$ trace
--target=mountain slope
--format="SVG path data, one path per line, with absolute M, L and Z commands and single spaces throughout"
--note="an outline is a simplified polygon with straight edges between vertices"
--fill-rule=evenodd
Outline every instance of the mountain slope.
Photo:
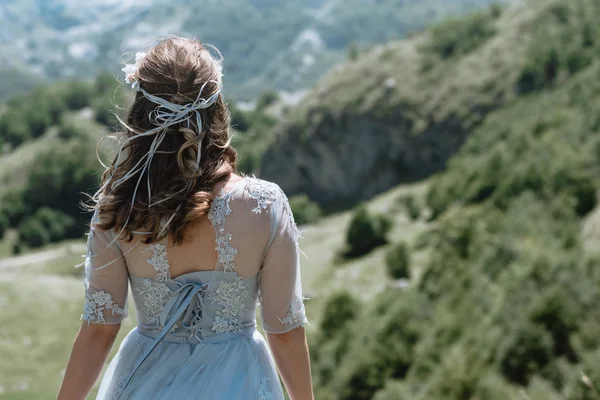
M 464 19 L 451 20 L 409 40 L 393 42 L 361 54 L 358 59 L 339 66 L 312 90 L 277 129 L 275 142 L 262 159 L 261 174 L 266 178 L 282 182 L 285 190 L 291 193 L 305 193 L 321 203 L 346 203 L 366 199 L 400 182 L 420 179 L 444 168 L 447 160 L 460 146 L 468 135 L 485 117 L 488 112 L 507 103 L 518 94 L 516 83 L 519 78 L 521 61 L 528 47 L 528 30 L 536 14 L 514 6 L 503 13 L 498 9 L 475 13 Z
M 320 400 L 349 400 L 446 399 L 450 400 L 561 399 L 577 400 L 597 399 L 600 380 L 599 343 L 600 275 L 597 238 L 589 237 L 589 223 L 597 217 L 600 185 L 600 121 L 597 110 L 600 103 L 600 43 L 596 21 L 600 16 L 600 0 L 540 0 L 525 4 L 512 15 L 526 16 L 531 21 L 516 32 L 526 44 L 512 61 L 514 71 L 510 78 L 513 97 L 485 114 L 444 170 L 430 180 L 426 202 L 430 212 L 429 231 L 409 246 L 409 254 L 428 253 L 424 266 L 410 262 L 410 284 L 402 289 L 389 288 L 369 302 L 327 302 L 325 316 L 339 316 L 335 321 L 324 321 L 321 326 L 336 326 L 335 335 L 316 335 L 313 344 L 315 385 Z M 392 237 L 395 242 L 406 243 L 408 234 L 401 233 Z M 362 292 L 349 288 L 346 298 L 357 299 Z M 454 93 L 455 97 L 476 97 L 476 92 Z M 352 305 L 354 313 L 334 313 Z
M 97 0 L 83 3 L 71 0 L 5 0 L 0 5 L 0 13 L 3 23 L 0 29 L 1 68 L 27 69 L 50 78 L 61 78 L 72 76 L 87 78 L 104 69 L 117 73 L 123 53 L 132 53 L 150 45 L 157 37 L 178 33 L 195 36 L 220 48 L 227 60 L 228 89 L 238 98 L 253 98 L 268 87 L 292 91 L 311 86 L 328 68 L 343 58 L 347 46 L 352 41 L 366 45 L 402 36 L 446 15 L 463 13 L 471 8 L 489 4 L 492 0 L 454 0 L 450 1 L 428 0 L 413 4 L 402 0 L 364 1 L 315 0 L 300 3 L 288 1 L 280 2 L 269 0 L 182 1 L 162 0 L 152 2 Z

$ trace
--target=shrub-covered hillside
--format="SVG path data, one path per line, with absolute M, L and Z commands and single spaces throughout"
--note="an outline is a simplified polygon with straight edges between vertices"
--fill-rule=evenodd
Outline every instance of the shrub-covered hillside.
M 482 115 L 458 153 L 451 158 L 447 170 L 432 178 L 426 200 L 431 220 L 429 230 L 402 252 L 427 255 L 427 261 L 417 272 L 411 263 L 410 285 L 405 289 L 388 288 L 374 299 L 355 308 L 356 296 L 334 298 L 326 307 L 343 311 L 346 304 L 360 311 L 341 314 L 338 322 L 323 318 L 322 327 L 336 326 L 336 335 L 318 333 L 313 341 L 314 369 L 319 399 L 387 400 L 396 399 L 533 399 L 600 399 L 600 259 L 597 251 L 587 251 L 582 242 L 582 225 L 596 206 L 600 180 L 600 145 L 598 109 L 600 102 L 600 39 L 596 22 L 600 16 L 600 0 L 546 0 L 528 3 L 510 12 L 529 21 L 520 52 L 494 65 L 507 65 L 515 82 L 508 87 L 513 94 Z M 464 56 L 475 65 L 489 62 L 478 58 L 488 53 L 470 53 Z M 464 98 L 467 93 L 486 97 L 482 87 L 468 92 L 454 92 L 454 98 Z M 507 38 L 496 36 L 488 40 L 499 44 Z M 465 109 L 465 119 L 478 111 Z M 469 82 L 479 82 L 482 77 L 474 74 Z M 412 259 L 403 254 L 402 264 Z
M 276 130 L 276 140 L 263 157 L 261 173 L 265 178 L 283 182 L 284 189 L 290 193 L 306 193 L 313 199 L 333 207 L 366 199 L 399 183 L 420 179 L 444 168 L 447 161 L 464 142 L 466 138 L 484 119 L 489 112 L 508 103 L 522 92 L 518 83 L 525 67 L 523 63 L 531 45 L 535 27 L 539 27 L 540 9 L 546 5 L 533 1 L 524 6 L 505 7 L 497 5 L 471 14 L 463 18 L 452 18 L 408 40 L 392 42 L 357 54 L 356 58 L 337 67 L 311 91 Z

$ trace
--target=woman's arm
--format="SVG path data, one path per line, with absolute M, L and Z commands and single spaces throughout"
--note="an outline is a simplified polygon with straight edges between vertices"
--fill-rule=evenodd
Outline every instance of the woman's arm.
M 115 340 L 120 328 L 120 323 L 116 324 L 89 324 L 84 321 L 76 337 L 63 381 L 56 400 L 84 400 L 90 391 L 101 372 L 103 366 Z
M 94 225 L 98 220 L 98 212 L 94 212 L 88 238 L 85 266 L 85 304 L 82 316 L 83 323 L 75 339 L 63 382 L 58 395 L 58 400 L 76 400 L 85 399 L 98 377 L 100 373 L 121 326 L 121 321 L 127 316 L 128 270 L 118 241 L 114 232 L 97 229 Z
M 278 370 L 283 380 L 289 396 L 291 400 L 314 400 L 313 395 L 310 368 L 310 363 L 308 347 L 304 327 L 299 327 L 289 332 L 278 334 L 267 334 L 268 343 L 277 364 Z
M 286 196 L 279 190 L 278 199 L 271 204 L 271 234 L 262 266 L 258 274 L 259 298 L 261 307 L 262 327 L 266 334 L 270 349 L 274 357 L 280 374 L 291 400 L 313 400 L 309 353 L 304 327 L 308 322 L 305 313 L 304 298 L 302 289 L 298 240 L 300 233 L 294 221 L 293 215 Z

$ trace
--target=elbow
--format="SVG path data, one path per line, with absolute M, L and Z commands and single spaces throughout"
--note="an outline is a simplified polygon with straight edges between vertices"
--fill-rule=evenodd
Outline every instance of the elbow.
M 305 331 L 303 326 L 299 324 L 299 326 L 287 331 L 280 333 L 267 333 L 268 340 L 278 342 L 282 344 L 287 344 L 297 342 L 300 338 L 303 342 L 305 339 Z
M 120 323 L 114 324 L 89 324 L 86 322 L 84 322 L 79 332 L 79 336 L 90 341 L 94 343 L 101 343 L 110 346 L 113 344 L 120 330 L 121 325 Z

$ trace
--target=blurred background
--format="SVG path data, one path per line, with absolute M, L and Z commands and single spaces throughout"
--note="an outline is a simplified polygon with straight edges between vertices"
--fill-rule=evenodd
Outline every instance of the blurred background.
M 217 46 L 225 56 L 225 84 L 241 171 L 277 182 L 285 190 L 304 233 L 303 281 L 305 285 L 316 400 L 476 399 L 483 400 L 600 400 L 600 209 L 598 205 L 600 147 L 600 0 L 529 0 L 497 2 L 489 0 L 87 0 L 0 0 L 0 399 L 53 399 L 61 380 L 83 306 L 82 270 L 72 267 L 81 262 L 88 216 L 78 207 L 82 192 L 94 192 L 100 167 L 94 150 L 98 140 L 117 126 L 113 111 L 131 101 L 132 91 L 120 82 L 123 63 L 167 34 L 190 35 Z M 132 311 L 118 340 L 136 324 Z

